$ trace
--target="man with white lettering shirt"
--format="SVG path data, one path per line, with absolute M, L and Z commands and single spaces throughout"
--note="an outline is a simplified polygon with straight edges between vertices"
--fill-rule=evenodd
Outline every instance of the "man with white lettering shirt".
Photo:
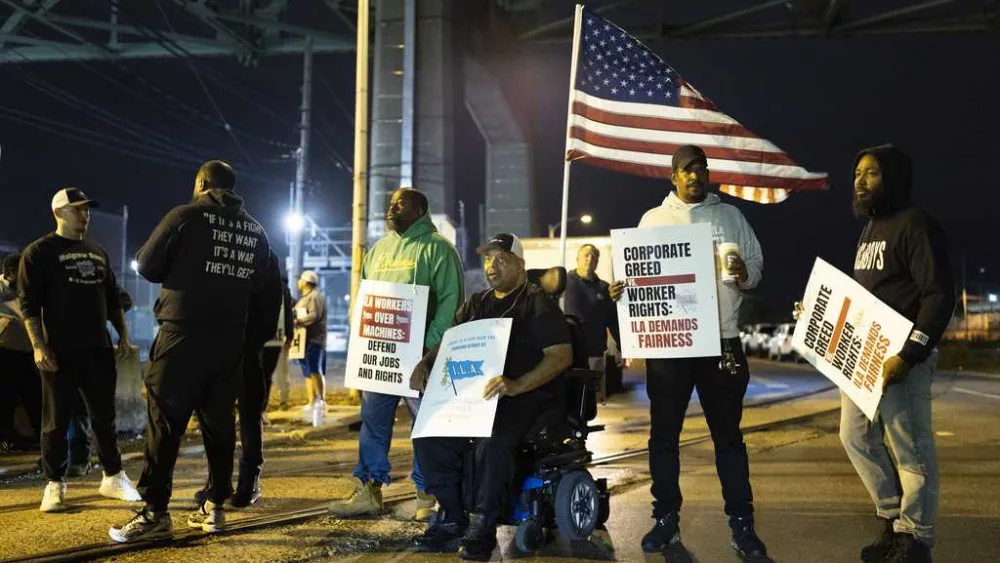
M 650 401 L 651 430 L 649 444 L 650 472 L 653 480 L 652 487 L 654 528 L 641 540 L 644 552 L 657 552 L 680 540 L 679 515 L 682 499 L 679 483 L 679 437 L 693 389 L 697 389 L 699 399 L 713 438 L 717 468 L 732 534 L 731 544 L 740 557 L 750 560 L 766 557 L 766 548 L 754 529 L 753 504 L 747 452 L 740 426 L 744 397 L 749 380 L 748 364 L 740 344 L 737 322 L 743 291 L 756 287 L 762 278 L 763 259 L 760 246 L 752 228 L 736 207 L 723 203 L 717 195 L 707 192 L 708 162 L 705 152 L 699 147 L 689 145 L 680 148 L 673 154 L 671 180 L 675 188 L 660 206 L 647 211 L 638 227 L 710 223 L 715 244 L 735 243 L 740 251 L 729 255 L 729 271 L 737 278 L 730 283 L 717 276 L 720 322 L 723 356 L 719 357 L 672 359 L 647 359 L 647 391 Z M 666 247 L 639 247 L 638 253 L 685 253 L 690 251 L 675 245 Z M 610 286 L 611 299 L 618 300 L 625 291 L 625 282 L 618 281 Z
M 256 294 L 264 290 L 268 273 L 269 243 L 263 227 L 243 209 L 243 199 L 235 194 L 236 174 L 229 165 L 218 160 L 205 163 L 197 173 L 193 201 L 169 211 L 138 252 L 138 272 L 150 282 L 163 284 L 155 313 L 160 326 L 144 379 L 149 403 L 144 470 L 138 485 L 146 506 L 119 528 L 110 528 L 109 535 L 117 542 L 139 541 L 168 535 L 173 531 L 168 508 L 171 495 L 173 472 L 182 438 L 193 410 L 197 414 L 210 470 L 205 502 L 188 519 L 188 526 L 212 533 L 224 527 L 223 503 L 232 493 L 233 457 L 236 439 L 234 414 L 235 394 L 241 371 L 249 305 Z
M 910 204 L 912 181 L 912 161 L 906 154 L 889 144 L 864 150 L 856 157 L 853 205 L 856 216 L 868 220 L 857 247 L 853 278 L 867 290 L 915 324 L 900 353 L 886 360 L 883 367 L 884 388 L 876 419 L 870 422 L 850 398 L 843 394 L 840 435 L 848 455 L 874 502 L 883 528 L 878 538 L 860 551 L 864 562 L 901 563 L 929 563 L 938 513 L 938 473 L 931 417 L 931 382 L 938 358 L 937 344 L 949 324 L 955 304 L 954 286 L 947 253 L 948 244 L 941 226 L 925 212 Z

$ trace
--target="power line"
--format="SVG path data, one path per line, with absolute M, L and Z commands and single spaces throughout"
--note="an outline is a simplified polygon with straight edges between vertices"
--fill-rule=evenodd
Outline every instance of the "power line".
M 340 109 L 344 117 L 351 126 L 354 127 L 354 117 L 346 108 L 342 103 L 335 91 L 326 80 L 323 75 L 318 73 L 316 76 L 324 87 L 327 90 L 336 106 Z

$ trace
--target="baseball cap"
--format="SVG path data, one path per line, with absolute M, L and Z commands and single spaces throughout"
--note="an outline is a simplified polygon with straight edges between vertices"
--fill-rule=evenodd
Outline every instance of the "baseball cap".
M 312 271 L 303 271 L 300 276 L 300 280 L 315 285 L 319 285 L 319 278 L 316 272 Z
M 492 237 L 488 242 L 477 249 L 477 253 L 483 255 L 487 250 L 494 249 L 499 249 L 513 254 L 519 258 L 524 259 L 523 245 L 518 237 L 510 233 L 500 233 Z
M 703 149 L 694 145 L 686 145 L 677 149 L 672 156 L 672 170 L 684 170 L 687 166 L 693 162 L 700 160 L 707 165 L 707 156 Z
M 83 191 L 77 188 L 70 187 L 61 190 L 55 194 L 51 202 L 51 209 L 54 211 L 69 206 L 89 205 L 91 207 L 99 207 L 97 202 L 89 199 Z

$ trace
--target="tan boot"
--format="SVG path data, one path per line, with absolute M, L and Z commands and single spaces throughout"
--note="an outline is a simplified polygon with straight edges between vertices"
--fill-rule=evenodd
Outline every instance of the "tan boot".
M 416 494 L 416 507 L 414 520 L 421 522 L 430 522 L 437 513 L 437 502 L 434 496 L 428 493 L 422 492 L 418 490 Z
M 355 485 L 354 491 L 347 499 L 333 502 L 329 505 L 330 514 L 339 517 L 374 516 L 381 514 L 383 510 L 383 504 L 381 488 L 381 484 L 370 480 L 366 485 L 357 478 L 353 478 Z

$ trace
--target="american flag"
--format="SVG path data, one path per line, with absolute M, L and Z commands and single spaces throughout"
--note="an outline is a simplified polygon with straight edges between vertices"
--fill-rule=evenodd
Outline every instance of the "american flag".
M 827 189 L 827 175 L 809 172 L 796 164 L 788 155 L 771 142 L 756 135 L 719 109 L 658 56 L 614 24 L 584 9 L 579 23 L 578 64 L 571 99 L 566 158 L 637 175 L 661 178 L 670 178 L 672 153 L 681 146 L 694 143 L 704 149 L 709 159 L 710 182 L 720 184 L 722 191 L 736 197 L 761 203 L 779 203 L 794 191 Z

